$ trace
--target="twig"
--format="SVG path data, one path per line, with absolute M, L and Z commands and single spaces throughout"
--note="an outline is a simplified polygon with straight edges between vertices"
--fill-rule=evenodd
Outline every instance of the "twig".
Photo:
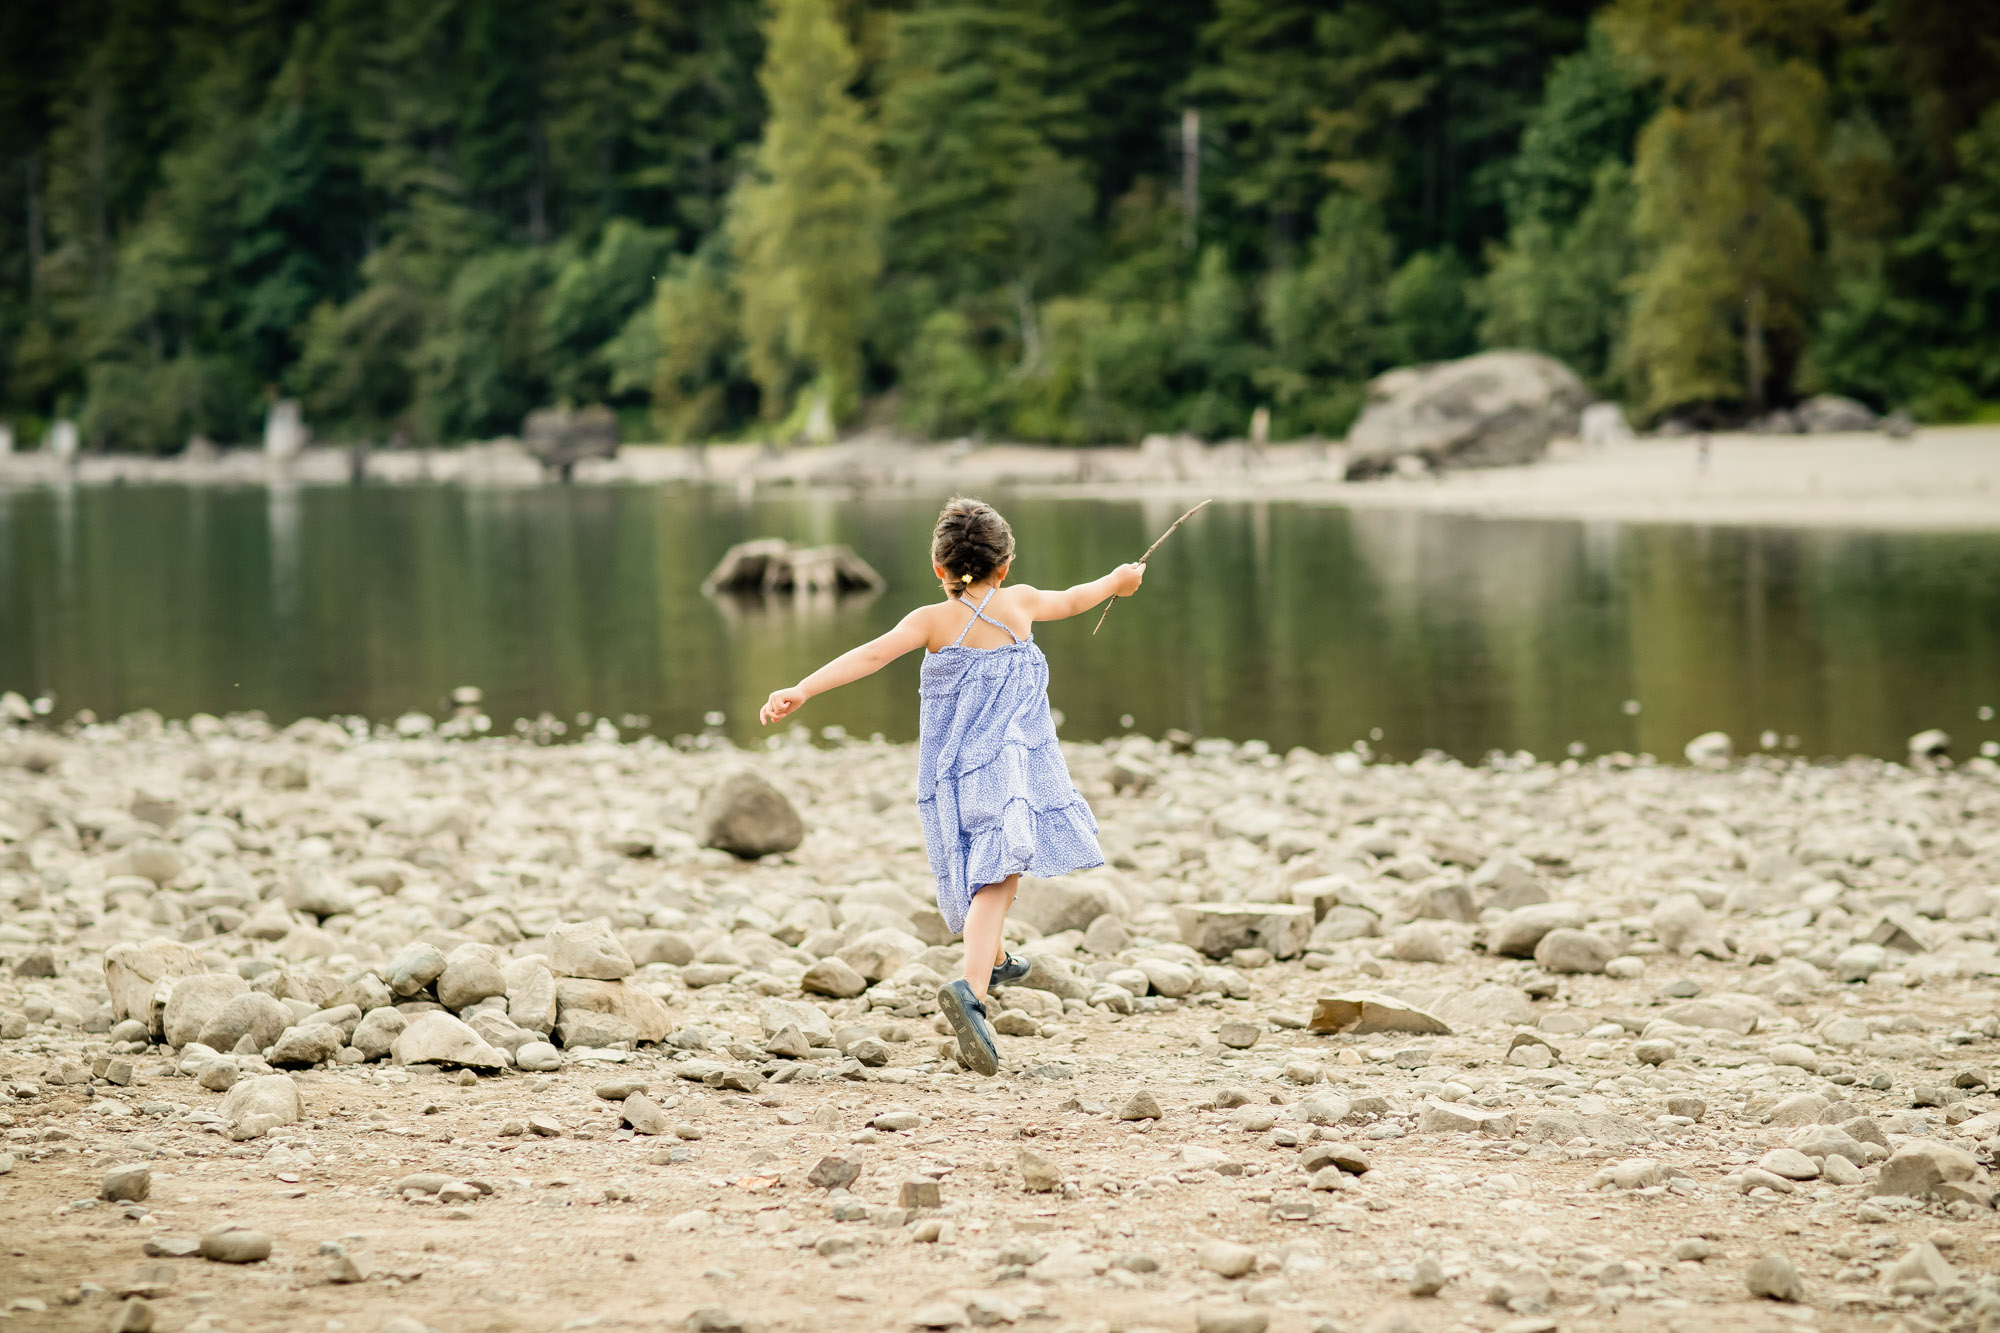
M 1196 513 L 1207 506 L 1213 500 L 1204 500 L 1179 517 L 1146 551 L 1136 563 L 1145 564 L 1163 543 L 1184 523 Z M 1097 623 L 1092 632 L 1094 636 L 1107 618 L 1111 608 L 1118 600 L 1115 596 L 1108 599 Z

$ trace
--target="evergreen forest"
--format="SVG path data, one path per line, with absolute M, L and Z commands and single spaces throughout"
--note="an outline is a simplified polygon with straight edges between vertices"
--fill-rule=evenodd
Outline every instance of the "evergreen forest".
M 1275 439 L 1341 436 L 1381 370 L 1496 347 L 1537 347 L 1561 358 L 1637 421 L 1730 425 L 1823 391 L 1938 422 L 2000 415 L 2000 6 L 1956 0 L 303 0 L 65 0 L 0 5 L 0 417 L 27 446 L 60 417 L 76 421 L 86 448 L 160 452 L 257 439 L 269 401 L 296 397 L 319 439 L 426 445 L 512 435 L 538 406 L 608 404 L 635 440 L 791 439 L 872 426 L 928 437 L 1125 443 L 1157 430 L 1241 438 L 1264 407 Z

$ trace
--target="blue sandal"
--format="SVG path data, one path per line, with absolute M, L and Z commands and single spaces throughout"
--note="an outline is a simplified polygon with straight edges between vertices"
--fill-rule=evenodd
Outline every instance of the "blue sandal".
M 954 1031 L 961 1059 L 968 1067 L 985 1076 L 997 1075 L 999 1067 L 997 1047 L 987 1021 L 986 1009 L 965 980 L 959 979 L 946 984 L 938 992 L 939 1007 Z
M 1026 977 L 1032 969 L 1032 961 L 1010 952 L 1005 954 L 1003 961 L 992 969 L 989 985 L 997 985 L 1018 981 Z

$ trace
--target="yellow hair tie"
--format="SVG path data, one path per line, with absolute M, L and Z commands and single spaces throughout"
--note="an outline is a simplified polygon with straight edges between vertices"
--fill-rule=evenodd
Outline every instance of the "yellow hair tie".
M 972 576 L 968 573 L 961 576 L 961 582 L 968 585 L 972 580 Z

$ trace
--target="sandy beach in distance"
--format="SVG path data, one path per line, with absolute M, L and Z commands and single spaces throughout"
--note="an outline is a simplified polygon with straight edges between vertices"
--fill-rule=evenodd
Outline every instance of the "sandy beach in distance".
M 1182 480 L 1140 482 L 1146 488 L 1238 500 L 1279 498 L 1366 508 L 1398 508 L 1489 517 L 1770 526 L 1988 530 L 2000 526 L 2000 429 L 1985 426 L 1932 428 L 1905 442 L 1870 433 L 1797 438 L 1725 434 L 1713 435 L 1705 468 L 1692 439 L 1646 440 L 1592 449 L 1562 441 L 1541 463 L 1523 467 L 1454 472 L 1436 478 L 1341 481 L 1338 449 L 1315 468 L 1304 458 L 1273 461 L 1269 467 L 1211 471 Z M 1112 496 L 1131 493 L 1132 480 L 1110 484 L 1081 482 L 1060 488 Z
M 1338 444 L 1204 445 L 1190 439 L 1155 437 L 1136 447 L 1071 448 L 1021 445 L 919 444 L 866 437 L 819 448 L 779 449 L 753 443 L 690 447 L 626 445 L 616 459 L 580 463 L 574 480 L 584 484 L 713 484 L 748 493 L 791 488 L 861 491 L 910 489 L 1120 498 L 1272 500 L 1420 510 L 1502 518 L 1891 529 L 1988 530 L 2000 527 L 2000 426 L 1926 427 L 1906 441 L 1872 433 L 1781 437 L 1726 433 L 1713 435 L 1705 465 L 1693 438 L 1645 439 L 1597 448 L 1559 440 L 1546 459 L 1533 465 L 1351 483 L 1343 480 L 1344 450 Z M 0 488 L 75 484 L 342 484 L 356 477 L 387 484 L 537 485 L 543 472 L 511 439 L 453 449 L 378 451 L 358 457 L 343 447 L 316 447 L 278 465 L 253 450 L 228 450 L 205 460 L 88 454 L 67 468 L 41 452 L 0 456 Z

